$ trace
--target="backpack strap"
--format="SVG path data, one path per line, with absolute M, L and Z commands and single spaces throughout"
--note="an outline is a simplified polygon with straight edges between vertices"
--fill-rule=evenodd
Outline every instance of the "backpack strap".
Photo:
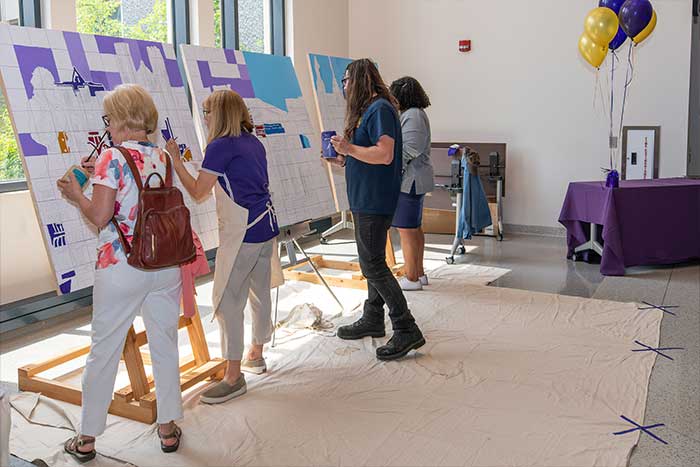
M 165 155 L 166 159 L 166 169 L 165 186 L 167 187 L 171 187 L 173 186 L 172 165 L 171 158 L 168 152 L 163 150 L 162 153 Z
M 130 170 L 140 193 L 143 188 L 141 177 L 133 159 L 128 151 L 124 148 L 120 146 L 114 146 L 113 148 L 120 151 Z M 129 255 L 131 251 L 131 247 L 114 216 L 113 215 L 111 222 L 114 226 L 118 234 L 121 243 L 126 255 Z

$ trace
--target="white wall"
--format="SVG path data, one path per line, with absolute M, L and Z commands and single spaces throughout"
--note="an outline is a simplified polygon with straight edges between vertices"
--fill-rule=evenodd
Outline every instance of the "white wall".
M 76 0 L 42 0 L 42 24 L 44 28 L 66 31 L 76 31 L 77 12 L 76 11 Z
M 55 290 L 56 284 L 43 241 L 29 191 L 20 191 L 0 194 L 0 305 Z
M 345 57 L 349 57 L 349 37 L 348 4 L 355 0 L 287 0 L 286 7 L 287 17 L 286 28 L 287 54 L 292 58 L 300 83 L 308 111 L 317 133 L 320 134 L 320 125 L 317 114 L 307 56 L 312 53 Z
M 693 43 L 692 56 L 692 77 L 694 81 L 691 84 L 691 93 L 690 114 L 691 123 L 689 129 L 689 154 L 688 175 L 700 176 L 700 18 L 695 18 L 693 26 L 693 33 L 692 39 Z
M 403 75 L 413 75 L 423 83 L 433 103 L 429 110 L 434 141 L 483 141 L 508 143 L 507 191 L 504 214 L 506 223 L 558 227 L 557 219 L 569 181 L 601 179 L 600 167 L 605 167 L 609 156 L 606 119 L 602 110 L 595 111 L 592 105 L 596 78 L 595 71 L 578 56 L 577 43 L 586 14 L 597 2 L 590 0 L 531 0 L 527 1 L 441 0 L 351 0 L 349 4 L 350 26 L 350 56 L 368 56 L 380 62 L 383 76 L 388 82 Z M 625 125 L 661 125 L 661 177 L 685 175 L 687 154 L 691 18 L 691 0 L 652 0 L 660 19 L 655 33 L 636 50 L 636 74 L 627 105 Z M 472 39 L 473 51 L 467 54 L 458 53 L 458 39 Z M 607 78 L 601 74 L 603 85 Z

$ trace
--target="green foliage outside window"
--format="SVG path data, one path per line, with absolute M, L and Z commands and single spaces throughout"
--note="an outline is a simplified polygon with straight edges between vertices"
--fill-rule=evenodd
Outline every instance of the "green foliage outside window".
M 24 173 L 18 150 L 14 133 L 12 127 L 10 117 L 1 92 L 0 94 L 0 181 L 20 180 L 24 179 Z
M 122 0 L 76 0 L 77 12 L 77 32 L 120 37 L 161 42 L 168 42 L 168 25 L 166 0 L 155 0 L 152 11 L 135 24 L 129 26 L 122 23 L 119 14 Z

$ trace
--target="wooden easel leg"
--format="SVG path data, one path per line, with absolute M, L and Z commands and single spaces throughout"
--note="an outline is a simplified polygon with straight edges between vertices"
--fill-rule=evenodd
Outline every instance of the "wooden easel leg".
M 387 232 L 386 253 L 386 262 L 390 269 L 397 265 L 396 260 L 394 249 L 391 239 L 390 231 Z
M 146 375 L 143 361 L 136 338 L 136 334 L 133 326 L 131 326 L 128 332 L 123 352 L 124 361 L 129 377 L 131 387 L 133 391 L 134 398 L 137 400 L 150 392 L 148 380 Z
M 190 342 L 193 350 L 193 354 L 195 358 L 196 365 L 202 365 L 211 360 L 205 335 L 197 305 L 195 304 L 195 314 L 188 320 L 190 321 L 186 326 Z

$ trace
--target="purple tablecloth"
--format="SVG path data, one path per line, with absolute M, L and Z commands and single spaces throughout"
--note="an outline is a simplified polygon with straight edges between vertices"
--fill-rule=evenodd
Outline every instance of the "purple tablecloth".
M 575 247 L 586 242 L 589 232 L 586 223 L 602 224 L 603 253 L 600 270 L 603 275 L 624 275 L 626 266 L 676 263 L 700 258 L 700 180 L 674 178 L 666 179 L 621 181 L 618 189 L 605 188 L 604 182 L 570 182 L 559 220 L 567 228 L 568 257 L 572 257 Z

